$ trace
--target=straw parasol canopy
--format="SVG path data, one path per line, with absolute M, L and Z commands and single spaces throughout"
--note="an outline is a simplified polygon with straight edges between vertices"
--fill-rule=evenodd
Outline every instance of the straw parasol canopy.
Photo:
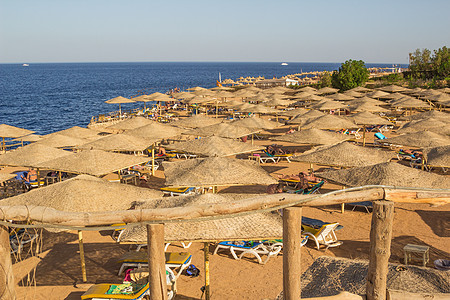
M 277 212 L 270 212 L 268 213 L 261 213 L 249 214 L 236 217 L 204 221 L 185 222 L 175 223 L 168 223 L 164 225 L 165 242 L 186 241 L 191 241 L 214 242 L 226 240 L 261 240 L 271 238 L 282 238 L 282 218 Z M 184 207 L 189 210 L 189 206 L 198 205 L 219 204 L 219 203 L 232 205 L 249 199 L 258 196 L 249 194 L 209 194 L 196 195 L 183 197 L 174 197 L 144 201 L 137 204 L 136 209 L 148 209 L 161 208 Z M 121 241 L 125 243 L 146 243 L 147 239 L 147 234 L 146 227 L 142 225 L 137 225 L 125 229 L 121 236 Z
M 214 156 L 221 157 L 234 155 L 256 151 L 264 149 L 265 147 L 255 145 L 251 145 L 247 143 L 239 142 L 233 139 L 223 138 L 215 136 L 206 137 L 189 141 L 175 143 L 170 145 L 166 146 L 167 149 L 179 151 L 204 156 Z
M 407 96 L 403 97 L 405 98 L 401 98 L 391 103 L 391 106 L 395 107 L 412 108 L 431 108 L 431 106 L 427 103 L 421 100 Z
M 195 91 L 206 90 L 208 89 L 198 86 L 190 88 L 186 89 L 189 91 Z
M 169 95 L 157 92 L 151 94 L 150 95 L 146 95 L 147 98 L 152 100 L 153 101 L 160 101 L 164 102 L 169 101 L 175 101 L 175 99 L 171 98 Z
M 0 156 L 0 165 L 14 166 L 33 167 L 37 167 L 41 163 L 55 158 L 64 157 L 69 157 L 73 155 L 73 153 L 68 151 L 58 149 L 48 146 L 34 143 L 29 145 L 22 147 L 12 152 L 9 152 L 5 154 Z
M 31 142 L 36 142 L 40 140 L 41 140 L 42 137 L 39 135 L 35 134 L 32 134 L 28 135 L 14 139 L 12 140 L 14 141 Z
M 359 98 L 364 96 L 364 94 L 363 93 L 350 90 L 346 91 L 342 94 L 356 98 Z
M 348 117 L 346 117 L 356 124 L 361 125 L 391 125 L 392 123 L 385 119 L 366 111 L 362 111 Z
M 307 86 L 308 87 L 301 88 L 297 91 L 302 92 L 307 92 L 311 94 L 317 94 L 318 90 L 317 92 L 317 89 Z
M 16 174 L 8 174 L 0 173 L 0 183 L 2 183 L 13 178 L 17 176 Z
M 320 95 L 331 94 L 336 93 L 340 90 L 338 89 L 327 87 L 323 87 L 325 88 L 322 88 L 318 90 L 317 89 L 317 94 Z
M 352 187 L 368 185 L 386 185 L 404 187 L 438 188 L 448 188 L 450 185 L 450 178 L 444 176 L 431 173 L 392 162 L 387 162 L 369 166 L 357 167 L 349 169 L 333 170 L 328 170 L 314 173 L 318 177 L 333 181 L 343 185 Z
M 174 97 L 177 99 L 189 99 L 195 97 L 196 95 L 192 93 L 188 92 L 178 92 L 180 93 L 173 94 L 173 98 Z
M 79 174 L 87 174 L 99 177 L 111 173 L 136 165 L 147 162 L 150 159 L 147 157 L 121 154 L 97 150 L 85 150 L 71 155 L 57 158 L 42 162 L 36 165 L 39 167 L 47 169 Z
M 38 141 L 35 143 L 38 144 L 44 145 L 56 148 L 71 148 L 84 144 L 90 140 L 88 140 L 69 136 L 61 134 L 56 134 L 48 137 L 42 138 Z
M 390 96 L 390 94 L 382 91 L 376 90 L 377 91 L 370 92 L 366 94 L 367 97 L 376 98 L 376 99 L 388 97 Z
M 410 120 L 422 120 L 431 118 L 444 122 L 450 122 L 450 115 L 447 113 L 434 110 L 429 110 L 431 111 L 428 111 L 420 113 L 410 116 L 407 117 L 409 121 Z
M 400 93 L 393 93 L 388 96 L 383 97 L 386 99 L 394 100 L 397 100 L 401 98 L 405 97 L 405 95 Z
M 302 128 L 306 129 L 310 128 L 325 129 L 339 130 L 342 129 L 354 128 L 358 127 L 356 124 L 349 120 L 339 116 L 327 114 L 316 118 L 307 120 L 304 124 L 301 125 Z M 304 116 L 307 114 L 303 115 Z
M 207 89 L 205 89 L 203 90 L 193 91 L 194 94 L 198 96 L 215 96 L 215 92 Z
M 166 179 L 166 184 L 170 186 L 185 186 L 206 187 L 224 185 L 266 185 L 278 182 L 272 177 L 254 161 L 237 159 L 224 157 L 211 157 L 209 158 L 192 159 L 176 162 L 163 162 Z
M 390 86 L 385 86 L 378 89 L 385 92 L 394 93 L 398 92 L 399 93 L 407 92 L 410 90 L 408 89 L 400 86 L 394 85 L 388 85 Z
M 133 98 L 131 99 L 135 101 L 136 102 L 144 102 L 144 104 L 147 102 L 151 102 L 156 100 L 153 100 L 153 99 L 148 96 L 150 95 L 141 95 Z
M 399 145 L 409 146 L 421 148 L 432 147 L 436 147 L 441 146 L 450 145 L 450 138 L 447 136 L 441 135 L 437 133 L 428 131 L 418 131 L 420 132 L 408 133 L 395 137 L 389 138 L 383 141 L 384 142 L 392 144 Z
M 150 140 L 165 139 L 175 137 L 180 135 L 185 132 L 185 130 L 174 126 L 163 124 L 156 122 L 149 123 L 150 124 L 130 130 L 125 131 L 126 134 L 144 139 Z
M 262 129 L 244 127 L 233 125 L 230 123 L 221 123 L 194 129 L 183 133 L 187 135 L 202 136 L 218 136 L 226 138 L 238 138 L 250 135 L 254 133 L 260 132 Z
M 437 95 L 433 95 L 426 98 L 429 100 L 430 100 L 438 102 L 445 102 L 450 100 L 450 95 L 448 94 L 441 94 Z
M 99 136 L 97 131 L 90 129 L 84 128 L 77 126 L 75 126 L 70 128 L 52 133 L 44 136 L 44 138 L 49 137 L 53 135 L 59 134 L 68 136 L 76 138 L 83 139 L 94 140 L 99 138 L 102 136 Z
M 274 98 L 270 100 L 263 103 L 263 105 L 271 107 L 284 106 L 288 106 L 296 102 L 297 101 L 289 100 L 285 100 Z
M 360 86 L 353 88 L 347 91 L 352 91 L 364 93 L 370 92 L 373 90 L 363 87 Z
M 296 124 L 300 125 L 303 124 L 309 120 L 314 119 L 318 117 L 324 116 L 325 114 L 317 110 L 310 110 L 305 113 L 297 116 L 287 122 L 289 124 Z
M 281 136 L 277 136 L 270 139 L 274 140 L 300 144 L 323 145 L 328 145 L 337 143 L 346 140 L 350 139 L 350 136 L 322 130 L 315 128 L 312 128 L 304 130 Z
M 246 98 L 255 96 L 257 93 L 254 91 L 253 91 L 246 89 L 242 89 L 235 92 L 234 93 L 235 97 L 237 97 Z
M 308 110 L 301 108 L 296 108 L 298 109 L 294 109 L 282 111 L 279 112 L 278 115 L 290 117 L 296 117 L 296 116 L 304 114 L 308 112 Z
M 376 149 L 358 146 L 347 142 L 343 142 L 329 146 L 323 146 L 306 152 L 298 156 L 293 157 L 291 160 L 303 162 L 315 163 L 323 165 L 346 167 L 367 166 L 390 161 L 393 156 L 393 153 L 384 151 L 380 149 Z
M 339 102 L 332 100 L 323 100 L 310 106 L 311 107 L 318 110 L 331 110 L 338 109 L 347 108 L 347 105 L 342 104 Z
M 184 100 L 183 103 L 192 104 L 202 104 L 215 101 L 215 99 L 209 96 L 201 97 L 203 96 L 195 96 L 195 97 L 188 99 Z
M 271 108 L 260 104 L 261 105 L 253 105 L 249 104 L 248 106 L 241 106 L 238 110 L 242 112 L 248 112 L 262 114 L 276 114 L 281 111 L 280 110 Z
M 335 94 L 334 94 L 326 96 L 326 98 L 332 99 L 338 101 L 350 101 L 355 99 L 355 97 L 348 95 L 350 94 L 337 93 Z
M 105 103 L 112 104 L 118 104 L 128 103 L 132 103 L 136 102 L 132 99 L 127 98 L 120 96 L 113 98 L 105 101 Z
M 445 167 L 450 167 L 450 145 L 445 145 L 447 146 L 443 146 L 437 147 L 424 149 L 423 152 L 425 158 L 428 165 L 434 166 Z
M 5 138 L 16 138 L 28 135 L 34 133 L 34 131 L 29 130 L 13 126 L 5 124 L 0 124 L 0 137 Z
M 183 128 L 196 128 L 203 127 L 216 124 L 223 122 L 223 119 L 213 118 L 209 117 L 205 115 L 198 114 L 193 116 L 185 118 L 180 119 L 170 123 L 170 125 L 171 125 Z
M 286 87 L 278 86 L 276 87 L 274 87 L 264 90 L 265 93 L 274 94 L 282 94 L 289 91 L 293 91 L 292 90 Z
M 123 134 L 113 134 L 99 139 L 91 142 L 85 143 L 77 147 L 78 149 L 89 150 L 117 151 L 124 152 L 128 152 L 143 151 L 150 147 L 154 143 L 158 141 L 158 139 L 153 140 L 145 139 L 130 135 L 122 133 Z
M 291 98 L 298 99 L 304 99 L 313 95 L 315 95 L 315 94 L 308 92 L 304 91 L 302 92 L 297 93 L 293 96 L 291 96 Z
M 385 105 L 388 103 L 381 101 L 368 97 L 365 96 L 351 101 L 347 104 L 351 105 L 358 104 L 364 104 L 379 105 Z
M 274 129 L 283 125 L 277 122 L 265 119 L 256 117 L 250 117 L 242 119 L 236 120 L 230 123 L 231 125 L 235 125 L 248 128 L 255 128 L 270 129 Z
M 359 112 L 367 111 L 368 112 L 388 112 L 389 110 L 379 106 L 368 103 L 360 103 L 358 104 L 354 104 L 349 106 L 350 111 Z
M 426 130 L 434 131 L 437 130 L 441 130 L 447 127 L 448 123 L 432 118 L 427 118 L 429 119 L 415 120 L 405 123 L 398 131 L 397 129 L 397 133 L 401 134 L 405 133 L 409 133 Z
M 133 129 L 154 123 L 154 121 L 152 121 L 146 118 L 142 117 L 133 117 L 135 118 L 130 118 L 119 122 L 110 126 L 106 127 L 106 128 L 115 130 L 120 131 L 129 130 Z
M 144 188 L 140 188 L 135 186 L 109 182 L 106 180 L 86 175 L 80 175 L 76 177 L 22 194 L 0 201 L 0 205 L 30 205 L 50 207 L 61 211 L 78 212 L 94 212 L 105 211 L 126 210 L 133 206 L 133 202 L 140 200 L 154 199 L 163 195 L 160 191 Z

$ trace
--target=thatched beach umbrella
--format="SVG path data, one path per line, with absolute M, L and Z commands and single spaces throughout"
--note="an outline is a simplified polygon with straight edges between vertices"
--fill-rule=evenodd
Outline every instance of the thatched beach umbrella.
M 100 132 L 91 129 L 79 127 L 80 126 L 75 126 L 73 127 L 59 131 L 43 136 L 44 138 L 49 137 L 53 135 L 59 134 L 77 138 L 82 139 L 94 140 L 99 138 L 102 137 L 97 134 Z
M 244 127 L 233 125 L 230 123 L 220 123 L 216 124 L 191 130 L 184 133 L 185 135 L 202 136 L 218 136 L 228 138 L 238 138 L 250 135 L 254 133 L 260 132 L 262 129 Z
M 215 156 L 219 157 L 236 155 L 238 154 L 261 150 L 266 148 L 262 146 L 250 145 L 249 144 L 226 138 L 223 138 L 215 136 L 207 137 L 199 139 L 171 144 L 165 147 L 169 149 L 204 156 Z
M 218 186 L 247 185 L 258 185 L 256 184 L 266 185 L 276 183 L 276 180 L 272 177 L 254 161 L 246 160 L 241 160 L 224 157 L 211 157 L 209 158 L 202 158 L 176 162 L 163 162 L 166 179 L 166 184 L 170 186 L 186 186 L 205 187 Z
M 15 151 L 11 152 L 5 154 L 0 156 L 0 165 L 10 166 L 33 167 L 31 168 L 38 167 L 40 163 L 56 158 L 63 157 L 68 157 L 74 154 L 71 152 L 58 149 L 48 146 L 34 143 L 20 148 Z
M 0 136 L 2 139 L 2 145 L 1 150 L 5 150 L 5 138 L 16 138 L 28 135 L 34 133 L 34 131 L 29 130 L 9 125 L 5 124 L 0 124 Z
M 391 125 L 391 123 L 387 120 L 371 113 L 366 111 L 362 111 L 348 117 L 351 121 L 358 125 L 363 125 L 363 146 L 365 146 L 365 142 L 366 126 L 369 125 Z
M 291 100 L 279 99 L 277 99 L 275 98 L 270 100 L 262 103 L 264 104 L 262 105 L 272 107 L 278 108 L 276 107 L 280 106 L 288 106 L 296 102 L 296 101 Z
M 328 145 L 335 144 L 342 141 L 350 139 L 350 136 L 328 131 L 322 130 L 315 128 L 310 128 L 281 136 L 277 136 L 270 139 L 275 140 L 299 144 L 322 145 Z
M 205 115 L 198 114 L 190 117 L 180 119 L 170 123 L 170 125 L 179 127 L 184 128 L 196 128 L 203 127 L 216 124 L 223 122 L 223 120 L 222 119 L 212 118 Z
M 35 143 L 48 146 L 56 148 L 72 148 L 86 143 L 90 141 L 89 140 L 80 138 L 73 137 L 61 134 L 56 134 L 43 138 L 42 138 Z
M 448 188 L 450 185 L 450 178 L 443 176 L 423 171 L 392 162 L 386 162 L 369 166 L 357 167 L 348 169 L 334 170 L 327 170 L 315 173 L 316 176 L 322 178 L 333 181 L 345 186 L 354 187 L 368 185 L 385 185 L 403 187 L 437 188 Z
M 312 109 L 303 114 L 299 115 L 298 115 L 287 122 L 289 124 L 296 124 L 301 125 L 305 123 L 310 120 L 314 119 L 318 117 L 324 116 L 325 114 L 317 110 Z
M 431 108 L 431 106 L 427 103 L 421 100 L 407 96 L 403 97 L 405 98 L 401 98 L 391 103 L 391 106 L 396 107 L 409 108 L 413 109 L 414 108 Z
M 128 103 L 135 103 L 135 101 L 131 99 L 130 99 L 120 96 L 113 98 L 105 101 L 105 103 L 112 104 L 119 104 L 119 115 L 121 115 L 121 104 Z
M 244 127 L 249 128 L 255 128 L 270 129 L 274 129 L 283 125 L 277 122 L 261 118 L 255 117 L 250 117 L 242 119 L 236 120 L 230 123 L 231 125 Z
M 308 112 L 308 110 L 301 108 L 296 108 L 298 109 L 295 109 L 280 111 L 278 114 L 282 116 L 293 117 L 295 117 L 304 114 Z
M 450 147 L 448 144 L 447 146 L 443 146 L 431 148 L 424 149 L 423 152 L 425 158 L 428 165 L 432 166 L 441 167 L 450 167 Z
M 347 108 L 347 105 L 345 105 L 339 102 L 332 100 L 323 100 L 310 106 L 311 107 L 318 110 L 323 111 L 327 111 L 331 110 L 342 109 Z
M 346 91 L 342 94 L 356 98 L 360 98 L 364 96 L 364 94 L 360 92 L 350 90 Z
M 344 142 L 329 146 L 324 146 L 316 148 L 294 157 L 291 160 L 303 162 L 315 163 L 323 165 L 345 167 L 367 166 L 388 161 L 393 158 L 393 153 L 384 151 L 380 149 L 376 149 L 358 146 L 347 142 Z
M 434 110 L 429 110 L 431 111 L 428 111 L 416 114 L 412 116 L 408 117 L 408 120 L 422 120 L 431 118 L 437 120 L 448 123 L 450 123 L 450 114 L 446 113 L 447 112 L 442 112 Z
M 377 105 L 387 105 L 388 103 L 378 100 L 368 97 L 365 96 L 348 102 L 349 105 L 360 104 L 366 104 Z
M 333 94 L 326 96 L 326 98 L 331 99 L 337 101 L 350 101 L 355 100 L 355 97 L 352 96 L 348 94 L 338 93 L 334 94 Z
M 21 141 L 23 145 L 23 142 L 36 142 L 40 140 L 41 140 L 42 136 L 35 134 L 32 134 L 28 135 L 14 139 L 12 140 L 15 141 Z
M 38 167 L 77 174 L 86 174 L 100 177 L 130 167 L 147 162 L 150 158 L 146 157 L 122 154 L 115 153 L 98 150 L 86 150 L 71 155 L 45 161 L 37 164 Z
M 355 112 L 364 112 L 362 111 L 371 112 L 389 112 L 389 110 L 379 106 L 368 103 L 359 103 L 361 104 L 357 104 L 349 105 L 349 107 L 350 111 Z
M 398 92 L 399 93 L 407 92 L 410 90 L 408 89 L 400 86 L 394 85 L 388 85 L 390 86 L 385 86 L 378 89 L 385 92 L 394 93 Z
M 396 145 L 410 146 L 419 148 L 436 147 L 441 146 L 450 145 L 450 138 L 447 136 L 438 134 L 438 133 L 427 131 L 417 131 L 419 132 L 408 133 L 395 137 L 389 138 L 382 141 L 384 142 Z
M 112 134 L 91 142 L 85 143 L 75 148 L 86 150 L 101 150 L 106 151 L 129 152 L 138 152 L 143 151 L 150 147 L 153 144 L 159 140 L 157 139 L 151 140 L 129 135 L 124 133 L 120 134 Z
M 327 114 L 313 119 L 310 119 L 300 126 L 305 129 L 312 128 L 323 129 L 338 130 L 343 129 L 354 128 L 358 127 L 356 124 L 345 118 L 334 115 Z M 305 116 L 306 114 L 302 115 Z
M 336 93 L 340 90 L 338 89 L 327 87 L 323 87 L 325 88 L 322 88 L 318 90 L 317 89 L 317 94 L 320 95 L 331 94 Z
M 149 123 L 150 124 L 130 130 L 126 130 L 124 133 L 144 139 L 152 140 L 172 138 L 180 135 L 186 131 L 178 127 L 173 126 L 156 122 Z
M 151 102 L 156 101 L 152 99 L 148 96 L 150 95 L 140 95 L 140 96 L 132 98 L 130 98 L 136 102 L 143 102 L 144 104 L 144 112 L 146 109 L 146 104 L 147 102 Z
M 377 99 L 388 97 L 390 96 L 390 94 L 382 91 L 376 90 L 377 91 L 370 92 L 365 95 L 368 97 L 369 97 Z
M 302 92 L 307 92 L 311 94 L 317 94 L 317 89 L 307 86 L 308 87 L 301 88 L 297 91 Z
M 137 128 L 154 123 L 155 122 L 143 117 L 134 117 L 119 122 L 115 124 L 111 125 L 105 128 L 121 132 L 122 131 L 129 130 Z
M 397 129 L 397 133 L 401 134 L 405 133 L 409 133 L 426 130 L 435 131 L 441 131 L 447 127 L 448 123 L 436 119 L 430 118 L 427 119 L 415 120 L 405 123 L 398 131 Z

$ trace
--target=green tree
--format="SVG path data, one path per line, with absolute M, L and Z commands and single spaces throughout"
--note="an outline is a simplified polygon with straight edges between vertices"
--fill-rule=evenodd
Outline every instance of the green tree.
M 365 66 L 365 63 L 361 60 L 358 61 L 350 59 L 341 65 L 338 71 L 334 71 L 331 77 L 332 86 L 341 90 L 348 90 L 364 84 L 369 78 L 369 72 Z
M 439 50 L 434 50 L 434 54 L 432 58 L 432 68 L 435 73 L 435 76 L 439 78 L 448 78 L 450 75 L 450 49 L 445 46 L 444 47 L 437 49 Z
M 330 87 L 332 85 L 331 78 L 332 77 L 330 72 L 326 71 L 324 71 L 320 77 L 318 84 L 319 87 L 321 88 L 326 87 Z

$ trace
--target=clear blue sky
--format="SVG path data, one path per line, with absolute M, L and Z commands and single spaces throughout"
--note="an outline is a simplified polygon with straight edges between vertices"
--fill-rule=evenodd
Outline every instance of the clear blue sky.
M 445 46 L 450 46 L 450 0 L 320 0 L 248 1 L 242 0 L 210 1 L 94 0 L 0 0 L 0 63 L 51 62 L 183 61 L 334 62 L 342 62 L 348 59 L 361 59 L 369 63 L 408 63 L 408 53 L 418 48 L 436 49 Z

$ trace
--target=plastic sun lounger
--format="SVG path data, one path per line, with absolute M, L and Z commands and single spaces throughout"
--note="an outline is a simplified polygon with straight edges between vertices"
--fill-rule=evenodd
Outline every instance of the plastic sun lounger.
M 319 189 L 323 186 L 325 182 L 323 180 L 321 181 L 310 188 L 309 188 L 305 191 L 304 189 L 294 190 L 290 190 L 286 191 L 289 193 L 302 194 L 313 194 L 319 191 Z M 295 182 L 294 180 L 293 182 Z M 299 182 L 298 180 L 297 182 Z
M 286 161 L 289 163 L 291 162 L 290 158 L 294 155 L 291 153 L 287 154 L 274 155 L 275 158 L 278 158 L 278 162 L 279 161 L 282 159 L 288 160 Z
M 227 241 L 218 243 L 215 250 L 213 254 L 217 253 L 219 249 L 228 249 L 231 253 L 235 260 L 240 260 L 245 254 L 250 254 L 254 255 L 257 259 L 259 264 L 265 264 L 270 258 L 279 254 L 282 249 L 283 244 L 278 242 L 270 245 L 266 245 L 262 242 L 252 242 L 244 241 L 236 242 Z M 266 259 L 263 261 L 260 255 L 267 255 Z M 236 251 L 242 252 L 238 257 Z
M 118 262 L 121 263 L 121 266 L 118 273 L 119 277 L 123 272 L 127 267 L 137 268 L 148 267 L 148 252 L 141 252 L 131 251 L 126 253 L 120 258 Z M 188 252 L 166 252 L 165 254 L 166 266 L 172 269 L 179 268 L 179 270 L 176 276 L 176 280 L 180 276 L 182 272 L 190 263 L 192 259 L 192 255 Z
M 276 163 L 278 162 L 278 158 L 275 157 L 267 154 L 268 153 L 256 153 L 258 154 L 253 154 L 253 155 L 258 157 L 260 163 L 267 163 L 269 162 Z
M 348 203 L 348 205 L 352 205 L 353 206 L 352 210 L 353 212 L 356 207 L 361 207 L 365 209 L 368 212 L 366 213 L 370 213 L 369 208 L 373 209 L 373 203 L 370 201 L 362 201 L 364 202 L 360 202 Z
M 196 192 L 196 188 L 194 187 L 165 187 L 160 189 L 163 193 L 164 194 L 172 196 L 187 195 L 193 194 Z
M 343 243 L 338 240 L 336 236 L 335 231 L 339 225 L 338 223 L 331 223 L 322 225 L 319 229 L 316 229 L 307 225 L 304 225 L 302 220 L 303 233 L 311 238 L 309 239 L 314 241 L 318 250 L 320 249 L 320 245 L 325 245 L 327 250 L 330 247 L 335 247 L 339 246 Z

